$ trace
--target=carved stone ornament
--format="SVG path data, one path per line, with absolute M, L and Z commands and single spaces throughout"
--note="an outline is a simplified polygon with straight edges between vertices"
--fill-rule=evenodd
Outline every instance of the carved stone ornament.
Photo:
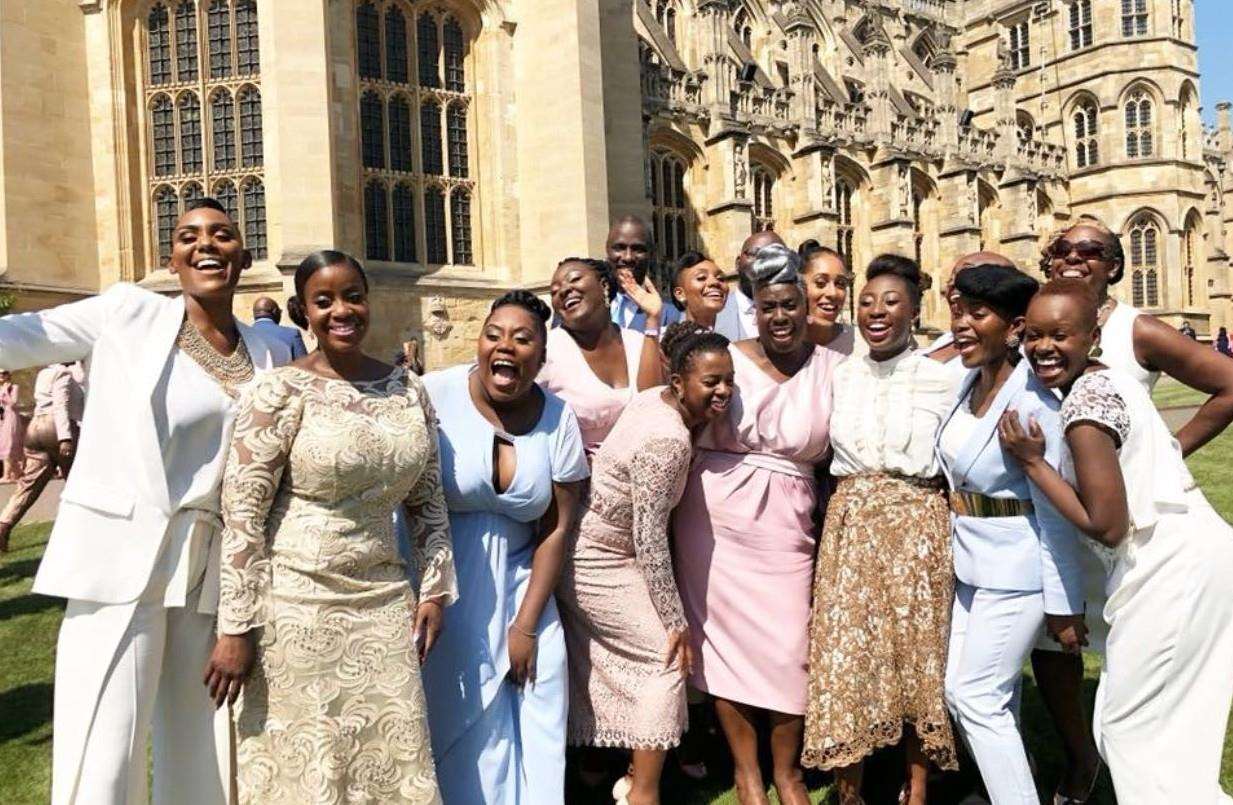
M 441 295 L 435 295 L 428 298 L 425 306 L 428 314 L 423 323 L 423 330 L 439 339 L 445 338 L 452 329 L 452 325 L 449 321 L 445 300 Z

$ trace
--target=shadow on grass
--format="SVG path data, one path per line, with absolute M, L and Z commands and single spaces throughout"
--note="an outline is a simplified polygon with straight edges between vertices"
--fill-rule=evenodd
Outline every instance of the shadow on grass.
M 58 609 L 63 610 L 65 605 L 62 600 L 36 594 L 29 594 L 6 600 L 0 600 L 0 621 L 24 615 L 37 614 L 52 609 Z
M 0 713 L 4 713 L 4 717 L 0 719 L 0 743 L 15 740 L 37 730 L 52 720 L 52 694 L 53 688 L 51 683 L 32 683 L 18 686 L 0 693 Z M 50 737 L 42 736 L 36 743 L 45 743 Z
M 40 556 L 35 558 L 7 562 L 0 566 L 0 585 L 15 580 L 22 580 L 32 577 L 35 573 L 41 560 L 41 551 Z M 24 551 L 29 547 L 23 547 Z

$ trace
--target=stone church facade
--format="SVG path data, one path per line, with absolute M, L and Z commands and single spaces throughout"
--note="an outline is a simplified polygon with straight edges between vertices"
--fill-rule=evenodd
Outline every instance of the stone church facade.
M 729 267 L 745 236 L 772 227 L 792 246 L 809 237 L 838 248 L 858 269 L 883 250 L 916 256 L 935 279 L 922 321 L 927 330 L 945 325 L 940 283 L 956 256 L 980 248 L 1001 251 L 1034 272 L 1043 240 L 1074 215 L 1094 214 L 1122 236 L 1129 264 L 1117 295 L 1176 324 L 1188 319 L 1203 337 L 1233 323 L 1228 162 L 1233 146 L 1228 104 L 1218 104 L 1219 126 L 1206 131 L 1201 121 L 1192 0 L 204 0 L 6 0 L 0 7 L 0 292 L 15 293 L 18 311 L 80 298 L 124 279 L 167 291 L 175 284 L 163 268 L 174 217 L 195 195 L 215 195 L 234 213 L 256 258 L 236 305 L 243 310 L 257 294 L 286 295 L 298 259 L 315 248 L 337 247 L 365 258 L 374 288 L 375 347 L 385 353 L 409 335 L 422 338 L 430 367 L 468 358 L 487 302 L 510 286 L 543 291 L 560 258 L 601 253 L 609 219 L 630 212 L 653 220 L 662 261 L 697 248 Z

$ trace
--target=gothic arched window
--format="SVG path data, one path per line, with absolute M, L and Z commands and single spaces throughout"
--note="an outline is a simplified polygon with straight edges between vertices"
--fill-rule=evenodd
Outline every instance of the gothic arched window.
M 176 222 L 179 215 L 179 201 L 175 191 L 171 186 L 163 185 L 156 189 L 154 193 L 154 210 L 159 259 L 159 265 L 166 266 L 170 260 L 172 238 Z
M 215 170 L 227 170 L 236 166 L 235 108 L 231 93 L 225 88 L 219 88 L 214 94 L 211 100 L 211 127 L 213 146 L 213 166 Z
M 239 75 L 244 76 L 257 75 L 260 71 L 260 63 L 257 7 L 256 0 L 238 0 L 235 5 L 235 17 L 237 65 Z
M 265 193 L 263 183 L 258 178 L 250 178 L 245 181 L 242 195 L 243 207 L 243 226 L 246 246 L 255 259 L 263 259 L 267 256 L 268 246 L 267 242 Z
M 366 253 L 367 259 L 389 260 L 389 238 L 388 205 L 385 185 L 377 179 L 366 183 L 364 194 L 364 206 Z
M 740 8 L 734 18 L 733 27 L 741 41 L 745 44 L 746 48 L 752 48 L 752 35 L 753 31 L 748 12 L 744 8 Z
M 155 99 L 150 109 L 154 160 L 154 176 L 168 176 L 176 173 L 176 156 L 174 112 L 170 98 L 164 94 Z
M 393 95 L 389 101 L 388 108 L 389 142 L 390 168 L 395 171 L 404 172 L 411 172 L 413 163 L 411 105 L 403 95 Z M 378 165 L 369 165 L 366 160 L 365 165 L 369 167 L 381 167 Z
M 203 147 L 200 104 L 197 95 L 188 91 L 181 96 L 178 103 L 180 144 L 180 173 L 200 173 L 203 168 Z
M 1144 158 L 1153 156 L 1152 114 L 1153 109 L 1151 100 L 1145 91 L 1139 89 L 1129 97 L 1124 106 L 1126 134 L 1126 155 L 1130 158 Z
M 222 78 L 230 76 L 232 71 L 231 22 L 231 11 L 227 0 L 212 0 L 207 15 L 209 67 L 210 78 Z
M 369 1 L 358 6 L 356 14 L 357 48 L 357 59 L 360 78 L 380 79 L 382 75 L 381 65 L 379 16 L 376 7 Z
M 658 259 L 665 262 L 674 261 L 693 248 L 694 234 L 691 215 L 685 189 L 686 161 L 673 152 L 662 150 L 653 150 L 649 157 L 649 172 L 651 179 L 652 222 Z
M 1098 129 L 1098 112 L 1095 102 L 1085 101 L 1075 108 L 1072 117 L 1074 131 L 1076 154 L 1076 167 L 1083 168 L 1099 164 Z
M 1160 305 L 1158 276 L 1159 242 L 1160 232 L 1155 220 L 1146 213 L 1136 218 L 1130 228 L 1130 243 L 1129 258 L 1131 274 L 1132 305 L 1136 307 L 1156 307 Z
M 176 7 L 175 22 L 176 73 L 178 82 L 195 81 L 198 76 L 197 27 L 196 10 L 193 0 L 184 0 Z
M 470 265 L 474 260 L 472 212 L 477 203 L 468 127 L 471 98 L 466 75 L 470 42 L 464 22 L 447 9 L 399 0 L 357 0 L 357 27 L 372 26 L 367 38 L 384 49 L 384 79 L 370 70 L 360 70 L 360 125 L 362 162 L 365 176 L 364 201 L 368 258 L 406 263 Z M 369 221 L 370 214 L 381 214 L 383 223 Z M 375 201 L 378 186 L 383 200 Z M 357 47 L 363 46 L 364 38 L 357 38 Z
M 147 59 L 149 67 L 148 74 L 151 87 L 171 83 L 171 44 L 169 16 L 166 6 L 160 4 L 152 7 L 147 17 Z
M 393 235 L 394 244 L 393 259 L 397 262 L 416 262 L 415 193 L 414 188 L 406 183 L 398 183 L 392 193 Z
M 168 229 L 189 202 L 210 191 L 229 212 L 256 258 L 267 257 L 265 193 L 262 174 L 263 156 L 262 103 L 259 82 L 259 46 L 256 3 L 252 0 L 174 0 L 156 3 L 142 19 L 144 50 L 140 55 L 150 80 L 145 94 L 146 170 L 149 214 L 146 245 L 149 264 L 164 264 L 169 257 Z M 176 82 L 174 97 L 158 87 Z M 245 76 L 243 85 L 237 87 L 237 76 Z
M 408 35 L 405 15 L 399 7 L 392 5 L 386 10 L 385 23 L 386 75 L 391 82 L 403 84 L 408 83 Z
M 385 164 L 384 155 L 385 139 L 384 118 L 380 96 L 374 91 L 364 92 L 361 101 L 360 114 L 362 163 L 365 168 L 383 168 Z

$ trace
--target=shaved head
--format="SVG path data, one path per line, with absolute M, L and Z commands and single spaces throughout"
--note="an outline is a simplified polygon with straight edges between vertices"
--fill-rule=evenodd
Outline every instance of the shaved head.
M 738 284 L 741 290 L 747 297 L 752 298 L 753 294 L 753 286 L 748 273 L 759 250 L 771 244 L 786 245 L 778 234 L 770 230 L 765 230 L 751 234 L 743 243 L 736 260 L 736 266 L 738 277 Z
M 253 315 L 254 319 L 261 318 L 267 318 L 271 319 L 277 323 L 281 321 L 281 309 L 277 302 L 273 299 L 266 296 L 261 296 L 253 303 Z
M 1011 268 L 1017 268 L 1014 262 L 1000 253 L 989 251 L 977 251 L 960 257 L 955 263 L 952 269 L 951 276 L 965 269 L 980 265 L 998 265 Z

